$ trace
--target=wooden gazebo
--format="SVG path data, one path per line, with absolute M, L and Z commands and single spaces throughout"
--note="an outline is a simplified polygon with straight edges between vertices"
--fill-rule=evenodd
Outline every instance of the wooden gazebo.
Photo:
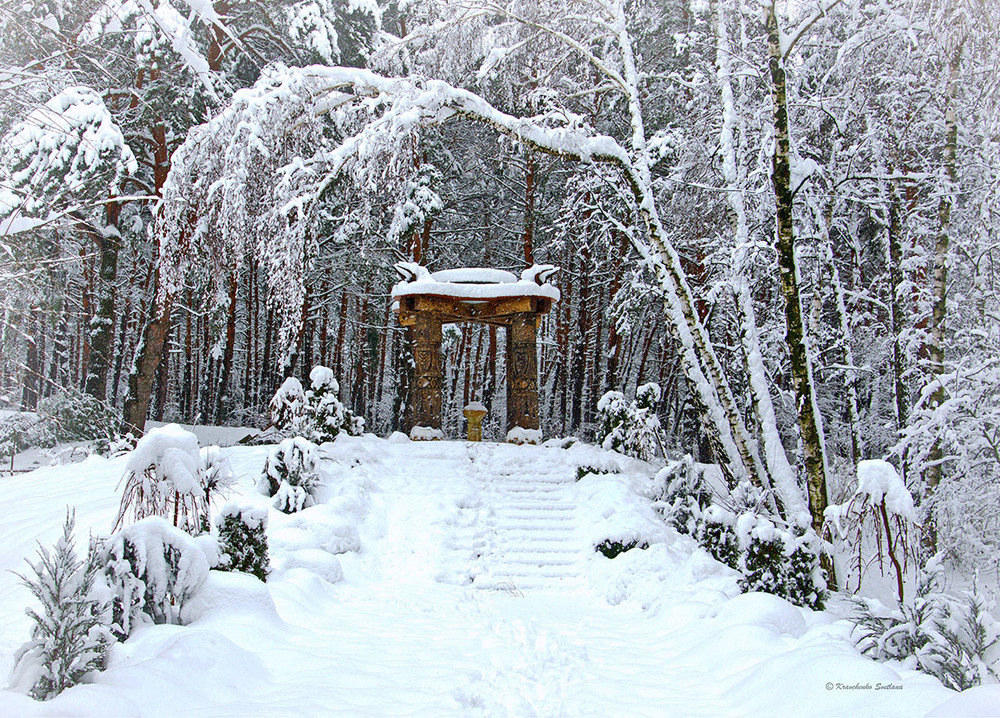
M 559 290 L 547 281 L 558 269 L 550 265 L 534 265 L 519 276 L 502 270 L 473 268 L 447 270 L 431 273 L 421 265 L 405 262 L 395 266 L 402 279 L 392 290 L 393 307 L 401 324 L 412 329 L 415 373 L 411 399 L 412 419 L 411 438 L 440 438 L 443 373 L 441 359 L 442 325 L 451 323 L 476 322 L 506 328 L 507 368 L 507 440 L 536 442 L 540 441 L 536 333 L 539 317 L 548 312 L 559 299 Z

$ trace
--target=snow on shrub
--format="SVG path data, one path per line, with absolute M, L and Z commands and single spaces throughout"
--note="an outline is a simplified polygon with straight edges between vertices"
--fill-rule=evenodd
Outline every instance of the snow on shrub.
M 647 383 L 637 388 L 635 400 L 628 404 L 622 393 L 617 391 L 609 391 L 602 396 L 598 403 L 598 418 L 601 424 L 597 439 L 603 448 L 616 451 L 639 459 L 648 461 L 665 455 L 662 429 L 655 409 L 661 398 L 661 389 L 656 383 Z
M 317 446 L 303 437 L 293 437 L 282 441 L 267 457 L 262 475 L 258 483 L 258 488 L 263 495 L 275 497 L 274 506 L 285 513 L 293 513 L 314 504 L 314 494 L 320 485 L 319 468 L 320 459 Z
M 850 566 L 857 579 L 859 591 L 864 574 L 871 564 L 878 563 L 881 574 L 885 576 L 886 562 L 890 562 L 896 579 L 898 600 L 904 601 L 904 574 L 914 551 L 910 540 L 916 521 L 916 512 L 912 497 L 893 466 L 883 460 L 862 460 L 857 465 L 858 487 L 849 501 L 841 505 L 832 505 L 826 509 L 826 518 L 836 541 L 848 544 L 848 550 L 853 556 Z M 875 545 L 875 556 L 864 556 L 864 548 Z
M 73 535 L 76 515 L 68 511 L 61 536 L 51 553 L 39 546 L 39 562 L 29 564 L 34 576 L 30 578 L 17 574 L 41 605 L 41 613 L 29 608 L 26 612 L 33 622 L 30 640 L 16 652 L 10 686 L 38 700 L 47 700 L 78 683 L 90 672 L 104 670 L 107 652 L 114 639 L 109 630 L 108 601 L 101 595 L 100 584 L 95 582 L 98 572 L 95 548 L 92 543 L 85 563 L 76 556 Z
M 203 482 L 207 497 L 219 491 L 232 485 L 235 481 L 236 477 L 228 460 L 223 454 L 221 448 L 215 445 L 200 448 L 200 454 L 204 465 Z
M 310 373 L 310 388 L 306 393 L 308 409 L 307 415 L 312 418 L 311 440 L 317 443 L 334 440 L 341 430 L 352 436 L 360 436 L 364 430 L 364 419 L 353 414 L 339 399 L 339 386 L 331 369 L 323 366 L 314 366 Z
M 206 474 L 206 459 L 201 452 L 195 435 L 174 423 L 153 430 L 140 439 L 128 460 L 122 480 L 124 487 L 122 500 L 115 526 L 121 527 L 126 519 L 139 520 L 151 516 L 159 516 L 170 520 L 174 526 L 196 533 L 204 528 L 208 519 L 209 478 Z M 219 468 L 212 470 L 217 477 Z
M 243 504 L 231 501 L 224 506 L 216 520 L 219 533 L 219 546 L 222 557 L 220 568 L 230 571 L 238 571 L 254 575 L 262 581 L 266 581 L 269 566 L 268 545 L 266 534 L 268 511 L 266 507 Z
M 41 419 L 38 414 L 31 412 L 16 412 L 0 419 L 0 456 L 9 456 L 11 473 L 14 469 L 14 458 L 16 454 L 29 448 L 53 446 L 55 439 L 50 425 Z
M 115 437 L 118 420 L 114 411 L 103 402 L 90 395 L 73 388 L 62 388 L 39 403 L 39 413 L 43 419 L 51 424 L 55 440 L 59 442 L 84 441 L 95 441 L 102 445 L 101 448 Z
M 284 437 L 302 436 L 315 443 L 331 442 L 342 431 L 353 436 L 362 435 L 364 428 L 364 419 L 353 414 L 338 398 L 339 386 L 331 369 L 323 366 L 316 366 L 311 369 L 309 390 L 304 390 L 300 381 L 292 376 L 286 379 L 276 392 L 269 405 L 272 423 Z
M 278 389 L 269 404 L 270 415 L 272 423 L 278 430 L 288 435 L 300 435 L 305 433 L 307 406 L 306 396 L 300 381 L 294 377 L 288 377 Z
M 766 592 L 783 597 L 795 604 L 821 610 L 827 596 L 825 575 L 820 565 L 821 542 L 813 531 L 796 527 L 782 528 L 769 519 L 758 515 L 757 510 L 762 503 L 759 492 L 749 485 L 741 485 L 733 494 L 735 510 L 718 505 L 701 477 L 694 469 L 690 457 L 670 464 L 659 472 L 654 482 L 654 504 L 664 518 L 680 532 L 689 534 L 718 561 L 741 573 L 740 586 L 742 590 Z
M 100 550 L 99 559 L 112 592 L 113 632 L 121 640 L 125 640 L 137 626 L 152 624 L 182 624 L 184 603 L 197 592 L 208 576 L 210 561 L 202 542 L 157 516 L 149 516 L 123 529 L 106 540 Z
M 900 601 L 896 609 L 890 612 L 878 611 L 863 600 L 856 600 L 853 632 L 858 649 L 880 661 L 895 660 L 912 662 L 918 670 L 935 676 L 947 687 L 960 691 L 999 679 L 996 668 L 1000 658 L 1000 624 L 992 616 L 986 601 L 976 589 L 966 592 L 964 601 L 948 595 L 942 591 L 942 568 L 939 555 L 928 561 L 926 567 L 918 572 L 916 595 L 908 602 Z

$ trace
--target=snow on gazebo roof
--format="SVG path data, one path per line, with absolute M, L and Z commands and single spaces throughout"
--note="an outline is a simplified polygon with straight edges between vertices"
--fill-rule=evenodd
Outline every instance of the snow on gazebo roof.
M 404 297 L 421 296 L 443 297 L 463 301 L 485 301 L 521 297 L 534 297 L 547 299 L 554 303 L 560 300 L 560 291 L 547 281 L 559 269 L 551 265 L 535 265 L 523 271 L 519 278 L 512 273 L 503 270 L 484 268 L 460 268 L 430 273 L 425 266 L 410 262 L 399 262 L 395 266 L 402 279 L 392 288 L 391 297 L 395 302 Z

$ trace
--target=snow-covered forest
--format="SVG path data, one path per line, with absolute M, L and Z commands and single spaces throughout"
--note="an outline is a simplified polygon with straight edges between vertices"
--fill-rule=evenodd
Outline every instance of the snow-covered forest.
M 665 391 L 658 410 L 670 450 L 724 463 L 767 484 L 809 481 L 814 502 L 844 500 L 860 458 L 891 458 L 921 498 L 941 497 L 940 523 L 957 558 L 974 562 L 992 555 L 1000 444 L 998 234 L 1000 207 L 997 6 L 983 0 L 760 2 L 356 2 L 210 3 L 164 2 L 11 2 L 2 5 L 2 113 L 0 399 L 6 408 L 33 411 L 85 395 L 134 426 L 146 419 L 249 426 L 266 423 L 266 404 L 281 381 L 319 364 L 333 367 L 348 406 L 379 434 L 406 427 L 409 348 L 387 300 L 396 260 L 410 259 L 436 270 L 466 265 L 519 269 L 538 261 L 556 264 L 562 300 L 542 324 L 539 355 L 542 427 L 548 435 L 593 435 L 598 398 L 655 380 Z M 461 407 L 475 399 L 502 417 L 505 348 L 494 327 L 458 324 L 445 330 L 444 428 L 461 433 Z M 505 427 L 487 419 L 486 437 L 501 438 Z
M 413 337 L 398 321 L 390 298 L 399 261 L 438 270 L 484 266 L 518 273 L 534 264 L 554 265 L 560 298 L 538 327 L 539 415 L 544 437 L 574 437 L 660 464 L 714 465 L 732 518 L 752 503 L 792 536 L 824 537 L 840 548 L 845 568 L 855 546 L 859 571 L 836 574 L 829 551 L 822 557 L 830 587 L 856 587 L 864 549 L 895 565 L 899 581 L 941 561 L 960 581 L 1000 583 L 1000 8 L 994 0 L 532 0 L 0 0 L 0 465 L 22 450 L 84 439 L 122 446 L 142 435 L 146 421 L 265 429 L 275 418 L 269 403 L 290 376 L 308 388 L 313 367 L 329 367 L 339 423 L 383 437 L 412 429 Z M 507 368 L 504 330 L 481 324 L 454 324 L 444 328 L 442 430 L 451 440 L 464 437 L 463 406 L 483 402 L 485 440 L 504 440 Z

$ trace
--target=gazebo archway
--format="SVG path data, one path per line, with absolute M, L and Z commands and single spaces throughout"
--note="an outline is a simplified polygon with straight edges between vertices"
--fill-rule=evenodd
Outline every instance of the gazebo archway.
M 401 325 L 411 328 L 413 335 L 414 381 L 411 388 L 412 438 L 442 438 L 441 425 L 443 371 L 441 359 L 442 326 L 446 324 L 473 322 L 503 327 L 506 331 L 507 367 L 507 440 L 538 442 L 540 436 L 536 337 L 539 317 L 547 313 L 560 298 L 559 290 L 547 281 L 558 269 L 550 265 L 535 265 L 525 270 L 520 277 L 502 270 L 475 268 L 455 269 L 430 273 L 424 266 L 403 261 L 395 266 L 402 279 L 392 290 L 393 307 Z

